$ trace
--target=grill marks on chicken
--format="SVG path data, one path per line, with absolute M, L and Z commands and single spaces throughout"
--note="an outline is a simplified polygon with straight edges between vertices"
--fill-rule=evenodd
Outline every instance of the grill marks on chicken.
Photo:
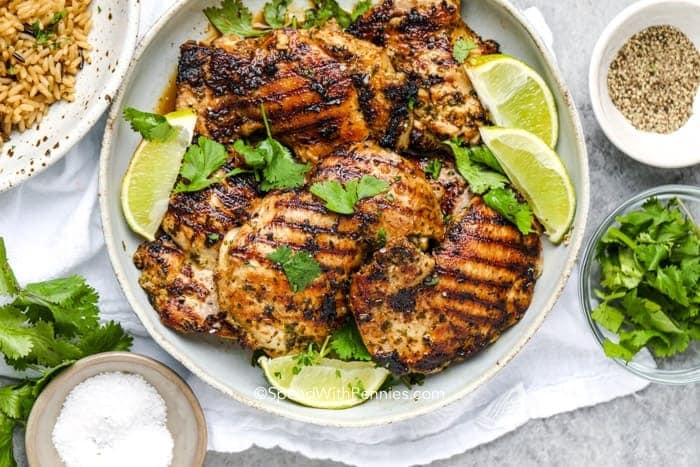
M 182 45 L 177 78 L 178 95 L 177 107 L 193 107 L 199 116 L 195 131 L 223 143 L 230 143 L 241 137 L 249 137 L 264 130 L 261 105 L 265 106 L 272 133 L 286 145 L 294 148 L 296 155 L 305 162 L 315 162 L 341 145 L 366 139 L 370 133 L 360 109 L 357 91 L 344 65 L 329 55 L 306 34 L 292 29 L 277 30 L 259 39 L 238 39 L 227 36 L 218 39 L 210 46 L 189 42 Z
M 246 343 L 273 356 L 284 355 L 305 349 L 309 342 L 320 343 L 348 317 L 346 295 L 351 274 L 359 268 L 373 244 L 378 228 L 385 228 L 389 236 L 413 236 L 420 238 L 441 238 L 443 230 L 439 205 L 417 165 L 371 143 L 360 143 L 350 148 L 338 151 L 322 161 L 313 181 L 339 180 L 343 182 L 371 174 L 392 184 L 388 193 L 394 198 L 392 203 L 382 196 L 358 201 L 355 214 L 348 216 L 328 212 L 323 201 L 306 192 L 273 193 L 264 198 L 248 223 L 227 235 L 221 250 L 216 276 L 221 310 L 239 324 Z M 281 246 L 311 254 L 321 267 L 322 274 L 304 290 L 293 294 L 283 270 L 267 256 Z
M 453 45 L 461 38 L 473 42 L 478 47 L 471 52 L 471 56 L 498 52 L 498 45 L 491 41 L 484 41 L 465 24 L 460 15 L 460 2 L 456 0 L 384 0 L 355 21 L 349 28 L 349 33 L 385 48 L 396 68 L 406 73 L 418 88 L 411 139 L 411 145 L 414 149 L 439 150 L 443 140 L 459 137 L 468 142 L 475 144 L 479 141 L 478 127 L 485 124 L 488 118 L 463 68 L 453 57 Z
M 369 42 L 357 38 L 343 31 L 335 20 L 331 20 L 322 27 L 308 32 L 311 38 L 316 41 L 330 55 L 345 65 L 357 91 L 361 110 L 370 130 L 371 138 L 383 147 L 405 150 L 409 145 L 410 128 L 409 101 L 415 97 L 416 85 L 409 81 L 404 73 L 397 72 L 385 50 Z
M 520 319 L 530 304 L 536 280 L 540 273 L 540 240 L 537 234 L 521 235 L 516 228 L 476 197 L 450 226 L 446 239 L 432 255 L 424 253 L 405 240 L 392 243 L 377 253 L 353 278 L 349 300 L 363 340 L 373 357 L 395 373 L 433 373 L 482 349 Z

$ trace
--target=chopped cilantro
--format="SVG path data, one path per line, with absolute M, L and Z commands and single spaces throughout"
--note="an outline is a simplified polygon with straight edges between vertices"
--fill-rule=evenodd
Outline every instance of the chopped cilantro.
M 319 265 L 310 254 L 303 252 L 293 253 L 289 247 L 283 246 L 278 248 L 272 253 L 268 255 L 268 259 L 281 266 L 289 282 L 291 288 L 293 292 L 298 292 L 303 290 L 317 278 L 321 275 L 321 270 Z
M 56 26 L 58 22 L 65 18 L 67 14 L 67 10 L 62 10 L 53 14 L 52 18 L 45 27 L 44 27 L 40 21 L 35 21 L 32 25 L 32 34 L 39 45 L 46 45 L 50 39 L 56 37 Z
M 167 121 L 164 116 L 152 113 L 140 111 L 131 107 L 127 107 L 124 111 L 124 119 L 131 124 L 132 130 L 139 132 L 143 138 L 149 141 L 166 141 L 176 136 L 177 132 Z
M 425 173 L 435 180 L 439 178 L 442 166 L 442 164 L 439 159 L 431 159 L 424 169 Z
M 386 191 L 389 187 L 389 183 L 372 176 L 364 175 L 361 179 L 348 181 L 344 186 L 337 181 L 320 182 L 312 185 L 310 191 L 316 196 L 326 201 L 326 208 L 331 211 L 341 214 L 353 214 L 354 212 L 356 203 L 361 199 L 370 198 Z
M 377 234 L 377 238 L 376 242 L 379 247 L 382 247 L 386 245 L 387 239 L 387 233 L 385 228 L 382 227 L 378 229 Z
M 602 301 L 590 316 L 604 328 L 619 336 L 617 344 L 607 339 L 604 344 L 605 355 L 629 361 L 645 346 L 657 357 L 669 357 L 685 351 L 691 340 L 700 340 L 700 230 L 680 200 L 674 198 L 664 205 L 653 197 L 645 203 L 642 208 L 617 218 L 617 225 L 608 229 L 597 246 L 596 258 L 601 268 L 601 288 L 595 293 Z
M 474 41 L 462 38 L 459 38 L 455 43 L 453 49 L 453 58 L 459 63 L 463 63 L 467 58 L 472 51 L 478 47 Z
M 308 164 L 300 164 L 294 161 L 290 150 L 272 137 L 264 106 L 261 106 L 262 117 L 266 128 L 267 138 L 254 146 L 249 144 L 242 140 L 235 141 L 233 146 L 235 150 L 243 156 L 247 165 L 253 169 L 257 180 L 261 182 L 260 188 L 264 191 L 269 191 L 274 189 L 295 188 L 305 183 L 305 175 L 312 167 Z
M 339 25 L 344 29 L 348 27 L 353 20 L 350 13 L 342 9 L 336 1 L 337 0 L 312 0 L 313 8 L 305 10 L 305 19 L 304 26 L 306 29 L 317 26 L 321 26 L 334 17 Z
M 424 281 L 424 284 L 427 286 L 431 286 L 431 287 L 436 285 L 439 283 L 439 279 L 437 275 L 433 275 Z
M 263 30 L 255 29 L 252 24 L 253 16 L 249 9 L 243 4 L 242 0 L 223 0 L 220 8 L 213 7 L 205 8 L 204 13 L 212 24 L 221 34 L 228 35 L 232 34 L 242 37 L 251 37 L 260 36 L 267 33 Z

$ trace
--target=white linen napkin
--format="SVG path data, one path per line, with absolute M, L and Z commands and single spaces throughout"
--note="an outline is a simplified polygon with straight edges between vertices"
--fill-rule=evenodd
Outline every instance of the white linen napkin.
M 295 422 L 246 407 L 224 396 L 189 373 L 151 340 L 127 303 L 112 272 L 104 245 L 97 202 L 97 166 L 104 118 L 65 158 L 47 171 L 9 192 L 0 194 L 0 235 L 5 238 L 13 268 L 22 283 L 75 274 L 83 275 L 100 293 L 102 318 L 118 320 L 136 337 L 134 351 L 159 359 L 183 375 L 194 389 L 205 411 L 209 430 L 209 448 L 216 451 L 239 452 L 255 445 L 266 448 L 277 446 L 313 458 L 331 459 L 351 464 L 371 466 L 406 466 L 446 458 L 497 438 L 531 420 L 599 403 L 643 389 L 647 383 L 631 375 L 604 356 L 591 336 L 578 305 L 576 294 L 576 277 L 572 277 L 560 301 L 532 340 L 518 356 L 489 382 L 464 399 L 430 415 L 390 425 L 366 429 L 332 429 Z M 142 2 L 142 34 L 172 2 Z M 11 369 L 0 367 L 0 374 L 11 375 Z

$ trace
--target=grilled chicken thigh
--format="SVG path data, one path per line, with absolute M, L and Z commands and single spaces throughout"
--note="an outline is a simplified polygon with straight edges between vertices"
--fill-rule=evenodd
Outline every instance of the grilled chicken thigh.
M 286 145 L 293 148 L 297 156 L 305 162 L 315 162 L 339 146 L 366 139 L 370 133 L 359 104 L 358 93 L 345 66 L 326 52 L 305 33 L 290 29 L 274 31 L 263 37 L 255 39 L 239 39 L 233 36 L 225 36 L 218 39 L 210 46 L 188 42 L 182 45 L 177 78 L 177 108 L 192 107 L 198 114 L 196 133 L 210 137 L 222 143 L 230 143 L 239 138 L 252 136 L 264 130 L 261 108 L 263 104 L 274 135 Z
M 306 348 L 309 342 L 321 343 L 345 318 L 348 311 L 345 299 L 350 275 L 360 267 L 368 250 L 374 245 L 378 228 L 385 228 L 388 237 L 441 238 L 443 229 L 439 205 L 421 171 L 416 165 L 370 143 L 360 143 L 347 149 L 340 150 L 323 160 L 312 181 L 346 181 L 372 175 L 391 184 L 387 194 L 359 201 L 354 215 L 340 215 L 327 211 L 324 202 L 307 191 L 269 194 L 245 225 L 227 235 L 222 246 L 216 276 L 220 307 L 242 330 L 242 343 L 250 348 L 262 349 L 272 356 L 284 355 Z M 311 254 L 321 267 L 322 274 L 303 291 L 293 292 L 282 268 L 267 257 L 281 246 Z
M 349 33 L 385 48 L 396 68 L 406 73 L 419 89 L 414 107 L 414 116 L 411 145 L 414 149 L 431 150 L 440 149 L 442 141 L 458 137 L 475 145 L 479 139 L 478 127 L 486 123 L 488 118 L 463 68 L 453 57 L 454 44 L 460 39 L 471 41 L 476 47 L 470 52 L 470 56 L 497 53 L 498 45 L 491 41 L 484 41 L 465 24 L 461 17 L 459 0 L 385 0 L 356 20 L 349 28 Z
M 415 98 L 416 88 L 414 83 L 409 82 L 405 74 L 396 71 L 387 53 L 380 47 L 350 35 L 341 29 L 335 20 L 331 20 L 321 28 L 309 30 L 310 37 L 316 41 L 327 53 L 346 65 L 349 74 L 358 93 L 360 108 L 369 127 L 372 139 L 384 147 L 396 149 L 400 151 L 407 149 L 411 130 L 410 119 L 409 102 Z
M 396 374 L 433 373 L 480 350 L 521 318 L 531 301 L 535 282 L 540 273 L 540 240 L 537 234 L 523 235 L 511 224 L 476 197 L 450 226 L 446 239 L 432 255 L 424 253 L 405 240 L 400 240 L 379 251 L 353 278 L 349 300 L 364 342 L 373 357 Z

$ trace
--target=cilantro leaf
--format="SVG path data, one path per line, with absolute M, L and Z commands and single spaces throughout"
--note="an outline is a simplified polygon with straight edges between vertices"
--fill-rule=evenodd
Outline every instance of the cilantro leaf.
M 0 296 L 14 296 L 20 291 L 19 285 L 15 276 L 9 265 L 4 239 L 0 238 Z
M 602 303 L 592 312 L 591 317 L 602 326 L 612 332 L 617 334 L 625 319 L 624 312 L 619 309 L 606 303 Z
M 317 278 L 321 275 L 321 270 L 319 265 L 310 254 L 303 252 L 293 253 L 289 247 L 283 246 L 278 248 L 267 256 L 271 261 L 281 266 L 289 282 L 292 291 L 296 293 L 303 290 Z
M 452 141 L 446 141 L 453 151 L 458 172 L 468 181 L 470 190 L 477 194 L 483 194 L 490 189 L 503 188 L 508 184 L 508 179 L 503 175 L 497 172 L 490 170 L 483 165 L 473 162 L 471 158 L 471 152 L 469 148 L 463 147 L 459 141 L 456 140 Z
M 498 212 L 515 225 L 522 234 L 525 235 L 535 232 L 533 225 L 533 216 L 532 211 L 528 204 L 519 202 L 514 191 L 507 188 L 497 188 L 489 191 L 483 196 L 485 204 Z
M 224 178 L 245 172 L 246 171 L 239 168 L 235 169 L 220 177 L 213 176 L 215 172 L 222 168 L 228 157 L 226 149 L 223 145 L 206 137 L 200 136 L 197 144 L 190 145 L 184 157 L 180 172 L 180 176 L 188 182 L 179 181 L 175 187 L 172 193 L 193 192 L 203 190 L 211 185 L 219 182 Z
M 252 24 L 253 16 L 249 9 L 243 4 L 242 0 L 223 0 L 220 8 L 213 7 L 205 8 L 204 13 L 207 17 L 212 25 L 222 34 L 227 35 L 233 34 L 241 37 L 254 37 L 266 34 L 266 31 L 255 29 Z
M 431 159 L 424 169 L 424 172 L 433 179 L 436 180 L 439 178 L 442 166 L 442 164 L 439 159 Z
M 124 111 L 124 119 L 131 124 L 132 130 L 139 132 L 146 141 L 166 141 L 177 136 L 177 131 L 168 122 L 164 116 L 153 113 L 140 111 L 131 107 L 127 107 Z
M 120 324 L 113 321 L 110 321 L 99 327 L 91 330 L 82 335 L 76 343 L 76 345 L 84 355 L 89 355 L 111 351 L 129 351 L 133 340 L 132 337 L 125 333 Z
M 470 159 L 474 162 L 482 164 L 489 167 L 499 173 L 503 174 L 505 173 L 502 167 L 488 147 L 484 145 L 471 147 L 470 150 Z
M 353 21 L 351 14 L 342 9 L 336 1 L 337 0 L 312 0 L 313 8 L 305 10 L 305 19 L 304 26 L 306 29 L 317 26 L 321 26 L 334 17 L 343 30 L 348 27 Z
M 290 150 L 272 137 L 264 106 L 260 106 L 266 130 L 267 137 L 255 147 L 242 140 L 235 141 L 233 147 L 245 159 L 246 165 L 253 169 L 257 180 L 261 181 L 260 188 L 264 191 L 269 191 L 275 189 L 295 188 L 305 183 L 305 175 L 311 168 L 311 164 L 300 164 L 294 161 Z
M 331 211 L 336 213 L 349 215 L 354 213 L 356 203 L 361 199 L 370 198 L 384 192 L 389 189 L 389 184 L 382 180 L 372 176 L 365 175 L 360 179 L 346 182 L 344 187 L 337 181 L 318 182 L 313 184 L 310 188 L 310 192 L 316 196 L 326 201 L 326 208 Z
M 351 13 L 350 14 L 352 21 L 354 21 L 372 8 L 372 0 L 361 0 L 355 4 Z
M 28 316 L 32 322 L 42 319 L 55 322 L 57 332 L 70 337 L 78 332 L 87 330 L 97 325 L 99 312 L 97 305 L 98 293 L 80 277 L 73 276 L 68 278 L 51 280 L 43 282 L 26 285 L 13 304 L 17 307 L 28 307 Z M 37 307 L 41 307 L 51 313 L 41 315 L 37 315 Z
M 0 350 L 6 357 L 6 359 L 19 359 L 28 356 L 33 349 L 35 330 L 31 327 L 25 326 L 26 318 L 20 311 L 11 306 L 0 307 Z
M 0 413 L 10 418 L 19 419 L 26 417 L 34 401 L 35 395 L 34 385 L 23 383 L 19 385 L 0 387 Z
M 273 29 L 278 29 L 285 26 L 287 8 L 291 0 L 272 0 L 264 4 L 264 10 L 263 10 L 265 22 Z
M 453 58 L 460 64 L 464 62 L 467 58 L 472 50 L 476 49 L 479 46 L 473 41 L 468 39 L 460 38 L 454 43 L 453 49 Z
M 330 343 L 330 348 L 341 360 L 356 361 L 367 361 L 371 360 L 371 356 L 366 348 L 355 323 L 350 320 L 347 324 L 338 330 L 332 335 Z
M 16 421 L 0 413 L 0 464 L 4 467 L 16 467 L 16 463 L 14 459 L 13 448 L 13 438 Z

